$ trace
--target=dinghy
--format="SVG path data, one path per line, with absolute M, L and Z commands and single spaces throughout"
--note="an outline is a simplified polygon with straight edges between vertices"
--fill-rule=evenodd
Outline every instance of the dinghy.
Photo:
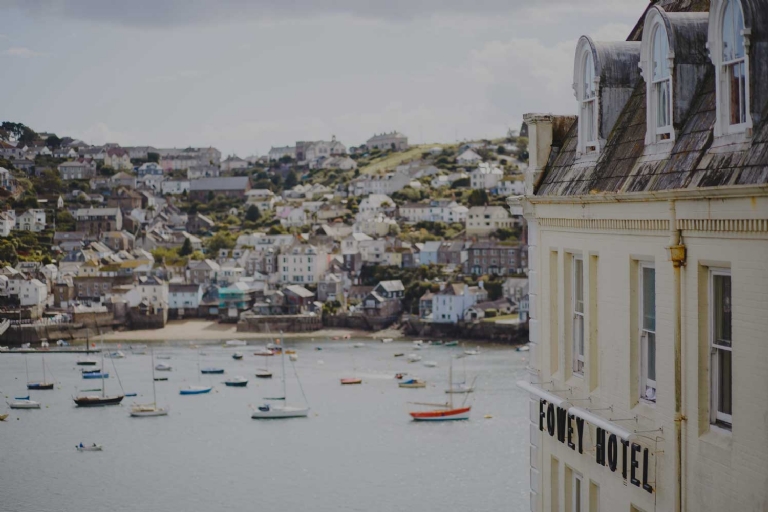
M 211 367 L 201 368 L 201 373 L 204 374 L 224 374 L 224 369 Z
M 409 379 L 409 380 L 398 383 L 399 388 L 426 388 L 426 382 L 420 379 Z
M 41 409 L 41 403 L 31 400 L 27 397 L 28 398 L 16 399 L 8 404 L 11 409 Z
M 93 444 L 89 446 L 87 445 L 83 445 L 81 442 L 80 444 L 76 446 L 77 451 L 82 452 L 89 452 L 102 451 L 103 449 L 102 445 Z
M 248 383 L 248 380 L 241 376 L 237 376 L 232 378 L 225 381 L 225 385 L 229 387 L 246 387 Z
M 212 389 L 212 386 L 199 386 L 191 385 L 186 388 L 182 388 L 180 391 L 180 395 L 196 395 L 209 393 Z
M 172 366 L 165 363 L 159 363 L 153 367 L 157 371 L 170 371 L 172 370 Z

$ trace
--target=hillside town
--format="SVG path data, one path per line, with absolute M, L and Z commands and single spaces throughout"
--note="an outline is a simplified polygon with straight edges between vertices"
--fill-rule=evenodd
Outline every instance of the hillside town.
M 57 336 L 77 336 L 77 329 L 157 329 L 179 319 L 202 318 L 235 325 L 240 332 L 264 332 L 269 325 L 287 332 L 308 332 L 331 326 L 377 331 L 389 327 L 420 333 L 459 326 L 469 338 L 477 324 L 498 327 L 493 336 L 513 336 L 526 323 L 528 302 L 526 229 L 521 208 L 508 206 L 504 198 L 524 194 L 523 168 L 527 157 L 527 138 L 512 131 L 504 138 L 451 144 L 413 146 L 400 131 L 372 135 L 364 144 L 350 148 L 333 136 L 323 141 L 297 141 L 293 146 L 273 147 L 265 156 L 225 156 L 214 147 L 166 148 L 109 143 L 97 147 L 67 136 L 35 131 L 20 123 L 3 122 L 0 129 L 0 265 L 0 340 L 16 343 L 50 338 L 53 325 Z

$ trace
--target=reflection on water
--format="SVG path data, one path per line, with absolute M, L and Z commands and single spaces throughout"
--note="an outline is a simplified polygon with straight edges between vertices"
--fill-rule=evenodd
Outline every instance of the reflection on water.
M 71 398 L 78 390 L 99 388 L 99 380 L 82 380 L 74 355 L 52 354 L 45 360 L 59 386 L 53 391 L 29 392 L 44 405 L 40 411 L 12 411 L 7 421 L 0 424 L 0 510 L 62 512 L 152 510 L 186 511 L 237 510 L 388 511 L 396 510 L 443 511 L 528 511 L 527 397 L 513 383 L 523 375 L 528 354 L 506 349 L 489 349 L 454 362 L 454 381 L 477 377 L 477 391 L 468 398 L 473 407 L 470 421 L 422 424 L 410 421 L 408 401 L 445 402 L 450 348 L 432 347 L 419 352 L 426 360 L 438 362 L 436 369 L 392 357 L 395 352 L 408 352 L 407 344 L 367 342 L 364 348 L 351 348 L 353 341 L 324 344 L 321 352 L 308 342 L 299 342 L 296 368 L 312 409 L 309 419 L 252 421 L 249 407 L 281 393 L 280 359 L 253 356 L 254 346 L 236 348 L 246 356 L 239 362 L 230 357 L 235 350 L 207 344 L 199 364 L 226 368 L 226 375 L 197 375 L 198 351 L 187 347 L 156 347 L 155 354 L 170 355 L 173 371 L 157 373 L 170 381 L 157 383 L 158 403 L 172 406 L 168 417 L 138 419 L 129 417 L 130 404 L 152 402 L 150 355 L 131 355 L 114 361 L 125 392 L 139 394 L 116 407 L 77 410 Z M 26 395 L 24 355 L 4 354 L 0 356 L 0 391 L 7 397 Z M 393 376 L 399 371 L 428 380 L 427 389 L 399 389 Z M 216 386 L 209 395 L 179 396 L 179 387 L 199 382 Z M 287 357 L 289 402 L 299 405 L 304 401 Z M 251 379 L 246 388 L 224 387 L 223 379 L 240 374 Z M 74 446 L 81 442 L 103 444 L 102 453 L 78 453 Z M 273 380 L 255 379 L 254 372 L 268 360 Z M 340 377 L 363 377 L 362 386 L 340 386 Z M 29 355 L 30 379 L 40 367 L 39 356 Z M 120 391 L 119 381 L 110 374 L 107 393 Z M 105 368 L 113 374 L 113 362 L 105 359 Z

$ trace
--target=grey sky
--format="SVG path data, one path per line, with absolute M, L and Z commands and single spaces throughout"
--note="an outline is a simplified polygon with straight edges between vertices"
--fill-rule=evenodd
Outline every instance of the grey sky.
M 525 111 L 575 112 L 572 90 L 572 58 L 578 36 L 585 33 L 599 40 L 624 39 L 648 3 L 638 0 L 555 0 L 543 1 L 493 0 L 398 0 L 382 2 L 347 0 L 321 2 L 305 0 L 133 0 L 129 2 L 107 2 L 100 0 L 0 0 L 0 95 L 3 107 L 0 118 L 22 121 L 36 129 L 77 136 L 94 143 L 110 141 L 161 146 L 210 145 L 245 156 L 299 140 L 327 139 L 333 134 L 348 145 L 358 145 L 375 132 L 399 129 L 417 143 L 502 136 L 508 127 L 517 128 Z

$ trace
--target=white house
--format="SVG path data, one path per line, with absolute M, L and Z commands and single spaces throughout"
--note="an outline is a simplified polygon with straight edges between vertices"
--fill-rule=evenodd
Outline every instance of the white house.
M 167 282 L 154 276 L 140 276 L 136 285 L 142 301 L 146 300 L 147 303 L 159 309 L 167 309 L 169 302 L 169 286 Z
M 464 318 L 466 310 L 477 303 L 477 296 L 473 291 L 470 286 L 464 283 L 457 283 L 445 285 L 443 282 L 440 290 L 434 294 L 433 303 L 433 316 L 432 321 L 435 323 L 456 323 Z M 480 288 L 483 284 L 481 280 Z
M 491 192 L 496 195 L 507 196 L 518 196 L 524 194 L 524 182 L 522 179 L 518 180 L 508 177 L 501 180 Z
M 511 228 L 516 225 L 517 221 L 511 216 L 509 211 L 505 208 L 500 206 L 477 206 L 469 209 L 466 222 L 466 234 L 485 236 L 501 228 Z
M 30 280 L 21 280 L 19 283 L 19 291 L 18 293 L 21 307 L 30 306 L 41 306 L 45 305 L 48 295 L 47 285 L 36 279 L 32 279 Z
M 283 147 L 271 147 L 271 148 L 268 154 L 269 161 L 274 161 L 279 160 L 284 157 L 289 157 L 292 159 L 296 158 L 296 146 L 287 146 Z
M 170 194 L 173 195 L 177 195 L 181 194 L 185 192 L 189 193 L 190 187 L 190 180 L 168 180 L 160 182 L 160 191 L 162 195 Z
M 324 159 L 320 166 L 323 169 L 338 169 L 346 171 L 356 169 L 357 165 L 356 161 L 349 157 L 345 156 L 336 156 Z
M 158 163 L 152 162 L 146 162 L 140 166 L 137 170 L 137 175 L 140 179 L 147 175 L 156 175 L 161 176 L 164 172 L 162 167 Z
M 392 208 L 395 206 L 395 202 L 389 196 L 380 194 L 371 194 L 363 199 L 358 206 L 358 216 L 363 215 L 379 213 L 386 208 Z
M 455 173 L 451 173 L 447 175 L 440 175 L 436 176 L 431 180 L 430 184 L 432 188 L 439 188 L 444 186 L 448 186 L 452 185 L 456 181 L 462 179 L 469 178 L 469 174 L 462 172 L 457 172 Z
M 0 212 L 0 236 L 6 237 L 10 235 L 11 231 L 15 228 L 16 223 L 15 212 L 12 210 L 8 210 L 10 211 Z
M 409 173 L 405 171 L 392 172 L 373 175 L 364 175 L 357 178 L 348 185 L 349 194 L 353 196 L 360 196 L 372 194 L 379 194 L 388 195 L 398 191 L 409 185 L 411 181 L 411 177 Z
M 180 316 L 184 316 L 187 311 L 192 312 L 196 312 L 202 300 L 203 294 L 203 286 L 199 284 L 169 283 L 169 310 Z
M 359 214 L 356 221 L 353 225 L 354 232 L 364 233 L 373 236 L 384 236 L 398 230 L 398 225 L 395 220 L 381 213 L 375 214 L 371 213 L 361 215 Z
M 275 216 L 280 222 L 283 227 L 298 227 L 307 225 L 309 221 L 307 214 L 303 207 L 282 206 L 277 208 Z
M 497 165 L 495 164 L 480 162 L 476 168 L 469 173 L 470 177 L 470 185 L 472 189 L 489 190 L 496 187 L 503 177 L 503 170 Z
M 467 149 L 456 158 L 457 163 L 460 165 L 473 165 L 482 162 L 482 157 L 475 152 L 471 149 Z
M 46 226 L 46 214 L 44 209 L 29 209 L 17 217 L 16 222 L 16 229 L 20 230 L 36 232 L 40 232 L 44 230 Z
M 221 171 L 228 172 L 241 169 L 246 169 L 249 165 L 247 161 L 235 155 L 231 155 L 221 162 L 220 167 Z
M 328 257 L 326 253 L 313 245 L 296 242 L 279 255 L 280 281 L 283 283 L 294 284 L 317 283 L 326 271 L 328 264 Z
M 404 151 L 408 149 L 408 138 L 403 134 L 396 131 L 388 133 L 377 134 L 367 140 L 365 145 L 370 149 L 378 149 L 383 151 L 387 150 Z

